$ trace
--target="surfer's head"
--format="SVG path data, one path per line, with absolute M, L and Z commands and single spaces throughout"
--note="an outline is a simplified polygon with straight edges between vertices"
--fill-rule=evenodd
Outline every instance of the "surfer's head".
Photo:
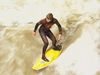
M 48 13 L 46 16 L 46 20 L 47 22 L 51 22 L 53 19 L 53 14 L 52 13 Z

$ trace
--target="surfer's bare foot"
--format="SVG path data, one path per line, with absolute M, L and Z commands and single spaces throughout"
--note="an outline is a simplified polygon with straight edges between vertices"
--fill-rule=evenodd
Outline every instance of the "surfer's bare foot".
M 49 62 L 49 60 L 44 56 L 42 56 L 42 59 L 45 61 Z

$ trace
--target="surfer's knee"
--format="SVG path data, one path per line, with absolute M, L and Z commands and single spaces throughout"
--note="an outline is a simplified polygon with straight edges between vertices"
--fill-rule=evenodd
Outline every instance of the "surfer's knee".
M 45 42 L 44 45 L 47 46 L 50 44 L 47 42 Z
M 53 45 L 56 45 L 56 42 L 58 41 L 54 40 L 52 42 Z

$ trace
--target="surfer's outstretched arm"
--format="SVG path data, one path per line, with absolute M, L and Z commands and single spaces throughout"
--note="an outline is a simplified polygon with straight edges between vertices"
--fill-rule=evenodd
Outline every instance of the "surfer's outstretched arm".
M 61 24 L 57 21 L 59 20 L 55 19 L 55 22 L 58 27 L 59 31 L 58 41 L 61 37 L 62 33 L 62 29 Z
M 34 32 L 36 32 L 38 28 L 39 24 L 40 25 L 39 21 L 38 23 L 36 23 L 34 30 Z
M 61 24 L 57 21 L 59 20 L 55 19 L 55 22 L 58 27 L 59 31 L 59 34 L 62 34 L 62 29 Z
M 37 22 L 34 29 L 32 33 L 35 37 L 36 33 L 36 32 L 38 28 L 41 23 L 41 21 Z

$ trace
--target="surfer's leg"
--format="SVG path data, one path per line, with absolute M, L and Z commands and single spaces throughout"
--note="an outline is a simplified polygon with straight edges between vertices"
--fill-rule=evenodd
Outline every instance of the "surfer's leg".
M 46 58 L 45 53 L 47 48 L 49 43 L 48 44 L 48 40 L 44 31 L 43 30 L 39 30 L 40 35 L 44 43 L 43 49 L 42 52 L 42 59 L 45 61 L 50 61 Z
M 57 41 L 53 33 L 49 30 L 47 34 L 47 36 L 51 39 L 53 48 L 57 47 L 56 46 L 56 43 Z

